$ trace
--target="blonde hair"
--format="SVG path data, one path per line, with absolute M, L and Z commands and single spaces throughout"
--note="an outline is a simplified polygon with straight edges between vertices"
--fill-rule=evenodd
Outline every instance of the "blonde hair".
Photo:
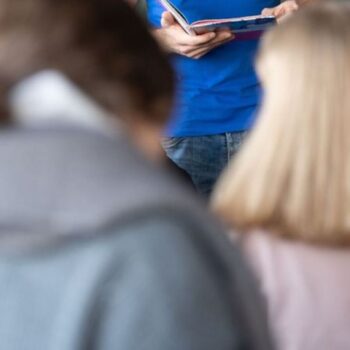
M 230 224 L 245 230 L 260 228 L 299 239 L 325 244 L 350 244 L 350 5 L 345 2 L 325 1 L 320 4 L 310 5 L 268 33 L 263 40 L 257 64 L 258 71 L 265 89 L 264 100 L 257 123 L 241 152 L 220 179 L 212 200 L 213 209 Z

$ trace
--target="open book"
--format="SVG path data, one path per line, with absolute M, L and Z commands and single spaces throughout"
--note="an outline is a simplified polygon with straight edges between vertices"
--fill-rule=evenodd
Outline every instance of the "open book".
M 241 40 L 258 38 L 265 30 L 276 22 L 275 16 L 264 16 L 260 15 L 235 18 L 215 19 L 205 19 L 190 23 L 189 22 L 184 14 L 169 0 L 159 0 L 165 9 L 170 12 L 181 26 L 188 34 L 193 35 L 201 34 L 207 32 L 214 31 L 218 29 L 223 29 L 223 28 L 232 30 L 235 34 L 237 39 L 241 39 Z

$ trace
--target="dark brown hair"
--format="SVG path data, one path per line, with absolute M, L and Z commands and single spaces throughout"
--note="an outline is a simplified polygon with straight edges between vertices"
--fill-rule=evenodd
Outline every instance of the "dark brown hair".
M 16 82 L 40 70 L 48 68 L 60 70 L 111 113 L 124 115 L 130 110 L 135 115 L 149 118 L 150 122 L 164 123 L 170 108 L 174 87 L 172 71 L 166 59 L 144 23 L 123 0 L 0 0 L 0 103 L 2 107 L 0 111 L 0 121 L 9 117 L 6 107 L 7 93 Z

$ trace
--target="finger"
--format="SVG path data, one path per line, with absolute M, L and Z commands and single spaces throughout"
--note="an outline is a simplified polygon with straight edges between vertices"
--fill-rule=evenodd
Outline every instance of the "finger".
M 194 46 L 182 45 L 180 46 L 179 51 L 180 52 L 190 57 L 191 57 L 195 54 L 199 53 L 206 50 L 209 51 L 216 47 L 217 47 L 226 43 L 233 40 L 231 36 L 229 39 L 226 39 L 218 41 L 213 41 L 209 43 L 198 46 L 199 45 Z
M 180 51 L 188 57 L 193 57 L 196 55 L 201 53 L 210 51 L 210 49 L 214 46 L 212 45 L 204 45 L 199 47 L 197 46 L 184 46 L 180 47 Z
M 212 43 L 208 45 L 205 45 L 199 48 L 193 48 L 187 52 L 187 56 L 193 58 L 200 58 L 207 54 L 207 53 L 220 46 L 233 40 L 231 38 L 220 42 L 218 42 L 214 44 Z
M 199 49 L 193 52 L 192 53 L 189 57 L 192 58 L 197 59 L 201 58 L 210 52 L 210 49 Z
M 264 8 L 261 13 L 262 16 L 274 16 L 274 9 L 272 8 Z
M 165 27 L 170 27 L 170 26 L 175 24 L 176 23 L 175 19 L 171 13 L 169 12 L 163 12 L 161 19 L 161 26 L 167 28 Z
M 213 50 L 214 47 L 207 49 L 203 49 L 196 51 L 198 52 L 194 52 L 193 51 L 192 58 L 197 59 L 199 59 L 203 57 Z
M 216 38 L 215 38 L 211 41 L 205 44 L 195 47 L 196 49 L 203 48 L 212 48 L 218 46 L 219 46 L 225 43 L 233 40 L 235 36 L 232 32 L 228 33 L 224 33 L 218 34 Z
M 192 41 L 191 41 L 187 43 L 191 46 L 198 47 L 198 48 L 209 45 L 215 45 L 215 44 L 223 42 L 230 39 L 234 38 L 234 34 L 230 31 L 225 30 L 227 31 L 224 31 L 216 32 L 214 36 L 209 40 L 204 39 L 199 41 L 197 37 L 194 37 Z
M 196 55 L 197 56 L 192 57 L 192 58 L 197 60 L 201 58 L 207 54 L 208 52 L 205 53 Z
M 213 43 L 210 44 L 202 47 L 201 49 L 205 50 L 210 51 L 227 43 L 232 41 L 233 40 L 231 37 L 230 39 L 226 39 L 219 42 Z
M 215 32 L 208 32 L 210 33 L 205 33 L 200 35 L 192 36 L 186 34 L 186 36 L 179 37 L 179 43 L 183 45 L 192 46 L 200 46 L 208 43 L 215 39 L 217 35 Z
M 208 34 L 204 38 L 202 34 L 200 37 L 194 36 L 192 36 L 186 33 L 179 25 L 174 25 L 176 26 L 172 26 L 173 30 L 176 30 L 176 41 L 177 45 L 185 47 L 194 47 L 195 49 L 209 43 L 216 38 L 216 34 L 214 33 L 206 33 Z
M 297 4 L 293 3 L 292 2 L 289 6 L 285 6 L 283 10 L 285 11 L 281 11 L 282 13 L 282 15 L 286 15 L 294 12 L 298 10 L 299 8 Z
M 286 8 L 276 16 L 277 18 L 277 22 L 280 23 L 284 21 L 285 20 L 296 11 L 298 10 L 298 6 L 296 7 L 293 6 Z
M 230 42 L 234 40 L 235 36 L 233 35 L 229 38 L 228 38 L 216 43 L 217 44 L 213 45 L 213 48 L 217 47 Z
M 297 3 L 294 1 L 287 1 L 277 7 L 276 10 L 275 16 L 277 17 L 281 17 L 296 11 L 299 7 Z
M 229 28 L 224 27 L 223 28 L 219 28 L 215 31 L 218 33 L 223 32 L 229 33 L 232 33 L 231 29 Z
M 294 0 L 289 0 L 287 1 L 286 1 L 282 4 L 280 5 L 295 10 L 299 8 L 299 7 L 298 3 Z
M 233 32 L 228 30 L 223 30 L 225 31 L 218 31 L 217 34 L 216 38 L 212 40 L 212 42 L 213 44 L 218 43 L 229 40 L 234 38 L 234 34 Z
M 299 9 L 299 7 L 298 3 L 294 2 L 293 2 L 290 7 L 293 11 L 295 11 Z

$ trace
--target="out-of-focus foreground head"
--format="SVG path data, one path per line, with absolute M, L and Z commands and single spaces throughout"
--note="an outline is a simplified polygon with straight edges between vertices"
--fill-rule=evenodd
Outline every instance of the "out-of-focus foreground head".
M 168 63 L 142 21 L 123 0 L 28 0 L 22 1 L 0 0 L 0 122 L 8 121 L 10 117 L 7 106 L 7 94 L 14 84 L 24 78 L 40 70 L 49 68 L 60 70 L 108 111 L 126 118 L 145 118 L 147 122 L 162 125 L 166 121 L 172 101 L 173 89 L 173 74 Z
M 213 199 L 213 208 L 229 223 L 243 229 L 264 228 L 300 239 L 330 244 L 350 244 L 350 222 L 349 218 L 350 200 L 350 7 L 349 1 L 324 1 L 309 6 L 269 32 L 263 40 L 257 65 L 265 91 L 264 101 L 258 122 L 241 153 L 225 173 L 218 186 Z

